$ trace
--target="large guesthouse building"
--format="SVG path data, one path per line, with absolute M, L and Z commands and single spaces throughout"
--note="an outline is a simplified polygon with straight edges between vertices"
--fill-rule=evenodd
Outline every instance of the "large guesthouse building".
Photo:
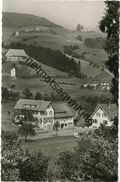
M 59 128 L 63 129 L 65 128 L 69 128 L 74 126 L 73 113 L 72 111 L 67 104 L 68 103 L 63 103 L 59 102 L 57 103 L 53 103 L 49 101 L 34 100 L 24 99 L 20 99 L 16 104 L 14 108 L 15 112 L 15 122 L 18 124 L 21 118 L 21 117 L 25 117 L 22 115 L 22 110 L 24 110 L 31 111 L 35 120 L 37 121 L 37 124 L 40 129 L 51 130 L 52 130 L 55 122 L 58 122 L 59 126 Z

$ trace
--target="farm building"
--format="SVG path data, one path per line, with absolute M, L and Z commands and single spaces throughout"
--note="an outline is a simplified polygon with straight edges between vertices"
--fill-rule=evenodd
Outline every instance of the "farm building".
M 102 81 L 98 80 L 86 80 L 82 85 L 83 88 L 95 89 L 96 90 L 97 89 L 103 91 L 109 91 L 111 87 L 111 81 L 108 81 L 103 79 Z
M 107 126 L 111 126 L 113 123 L 116 116 L 117 118 L 118 114 L 117 105 L 115 104 L 98 104 L 95 109 L 91 116 L 90 116 L 89 120 L 92 120 L 92 125 L 91 123 L 90 128 L 97 129 L 95 128 L 99 128 L 100 125 L 103 124 Z
M 18 124 L 21 118 L 21 117 L 25 117 L 21 114 L 21 111 L 25 109 L 32 112 L 33 113 L 33 117 L 37 120 L 37 125 L 40 129 L 51 130 L 52 130 L 55 122 L 58 122 L 59 124 L 59 128 L 63 129 L 65 128 L 69 128 L 74 126 L 73 115 L 72 111 L 70 109 L 66 103 L 52 103 L 49 101 L 34 100 L 24 99 L 20 99 L 16 104 L 14 108 L 15 110 L 15 122 Z
M 27 55 L 24 50 L 20 49 L 9 49 L 7 53 L 6 52 L 6 56 L 7 60 L 6 61 L 14 62 L 15 61 L 22 61 L 27 58 Z
M 97 87 L 99 83 L 98 81 L 92 80 L 87 80 L 83 83 L 82 87 L 83 85 L 83 88 L 90 88 L 97 89 Z
M 55 122 L 58 122 L 59 123 L 59 127 L 62 129 L 65 128 L 69 128 L 74 126 L 73 117 L 73 113 L 66 103 L 52 103 L 52 104 L 54 111 L 54 118 Z
M 19 36 L 20 34 L 19 30 L 18 32 L 17 30 L 15 33 L 15 36 Z

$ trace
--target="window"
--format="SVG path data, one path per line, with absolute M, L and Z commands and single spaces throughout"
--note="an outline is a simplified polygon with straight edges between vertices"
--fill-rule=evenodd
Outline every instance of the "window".
M 52 111 L 51 112 L 50 110 L 49 115 L 52 115 Z
M 108 121 L 107 120 L 103 120 L 103 124 L 107 125 L 108 123 Z
M 104 113 L 103 112 L 102 117 L 106 117 L 106 113 Z
M 96 113 L 96 116 L 100 117 L 100 113 Z
M 19 120 L 20 118 L 20 116 L 16 116 L 16 119 Z
M 95 118 L 94 122 L 97 123 L 97 120 Z
M 40 111 L 40 115 L 46 115 L 46 112 L 44 111 Z
M 39 113 L 36 111 L 33 113 L 36 115 Z

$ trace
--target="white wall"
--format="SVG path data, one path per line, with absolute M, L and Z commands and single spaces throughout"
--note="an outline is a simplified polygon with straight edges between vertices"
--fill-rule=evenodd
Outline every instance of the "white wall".
M 35 115 L 33 116 L 38 118 L 38 124 L 40 128 L 48 130 L 46 129 L 48 128 L 47 125 L 52 125 L 53 127 L 54 123 L 54 110 L 50 104 L 49 107 L 46 109 L 45 114 L 40 114 L 42 113 L 38 111 L 38 112 L 34 114 Z M 45 122 L 46 121 L 48 122 Z
M 56 118 L 55 121 L 56 122 L 60 123 L 59 124 L 59 128 L 61 128 L 61 125 L 64 125 L 63 128 L 70 128 L 74 126 L 74 124 L 73 117 L 69 117 L 67 118 Z
M 99 124 L 104 124 L 104 120 L 108 121 L 107 122 L 106 126 L 111 126 L 113 122 L 111 121 L 110 120 L 108 116 L 107 113 L 105 113 L 103 109 L 101 108 L 99 108 L 94 114 L 92 117 L 93 120 L 98 120 L 96 122 L 92 122 L 94 123 L 89 127 L 91 128 L 96 127 L 97 128 L 101 125 Z M 103 114 L 106 114 L 106 115 L 107 116 L 103 116 Z
M 14 78 L 16 77 L 16 70 L 17 69 L 13 68 L 11 70 L 11 77 Z

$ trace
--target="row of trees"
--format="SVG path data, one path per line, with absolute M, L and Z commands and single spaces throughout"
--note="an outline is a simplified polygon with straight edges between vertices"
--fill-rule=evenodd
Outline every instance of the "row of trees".
M 19 98 L 19 93 L 17 92 L 11 91 L 13 90 L 9 90 L 5 87 L 2 87 L 2 99 L 7 100 L 18 100 Z
M 60 153 L 57 158 L 55 163 L 57 171 L 52 170 L 50 172 L 49 167 L 49 162 L 50 158 L 49 158 L 39 151 L 31 153 L 21 148 L 21 145 L 16 134 L 7 132 L 2 132 L 2 159 L 1 164 L 2 162 L 2 168 L 1 175 L 3 181 L 42 181 L 57 181 L 59 180 L 77 182 L 81 181 L 92 182 L 100 182 L 113 181 L 117 181 L 117 159 L 118 155 L 117 140 L 117 128 L 115 125 L 108 128 L 109 127 L 102 126 L 98 129 L 91 133 L 84 133 L 79 139 L 76 147 L 73 152 L 67 151 Z
M 57 101 L 61 101 L 63 100 L 62 97 L 57 94 L 54 94 L 52 91 L 51 94 L 48 95 L 47 93 L 41 94 L 43 93 L 37 92 L 36 91 L 35 97 L 33 94 L 31 90 L 29 89 L 31 88 L 25 88 L 25 90 L 23 92 L 23 98 L 25 99 L 29 99 L 42 100 L 46 100 Z M 21 97 L 19 93 L 19 92 L 12 91 L 12 89 L 10 90 L 5 87 L 2 87 L 2 99 L 5 100 L 15 100 L 15 101 L 21 98 Z
M 64 52 L 70 55 L 71 55 L 74 53 L 72 52 L 76 50 L 80 48 L 79 47 L 78 45 L 68 45 L 70 46 L 67 45 L 62 48 L 64 48 Z
M 36 92 L 35 96 L 33 96 L 33 94 L 29 88 L 26 88 L 23 92 L 24 98 L 27 99 L 43 100 L 47 100 L 50 101 L 48 100 L 55 101 L 62 101 L 63 100 L 62 97 L 58 96 L 60 95 L 55 94 L 52 92 L 51 91 L 51 95 L 49 95 L 46 93 L 43 94 L 39 92 Z
M 105 44 L 105 39 L 101 37 L 97 37 L 94 39 L 90 38 L 86 38 L 84 41 L 84 43 L 87 47 L 92 48 L 103 49 L 103 48 Z

